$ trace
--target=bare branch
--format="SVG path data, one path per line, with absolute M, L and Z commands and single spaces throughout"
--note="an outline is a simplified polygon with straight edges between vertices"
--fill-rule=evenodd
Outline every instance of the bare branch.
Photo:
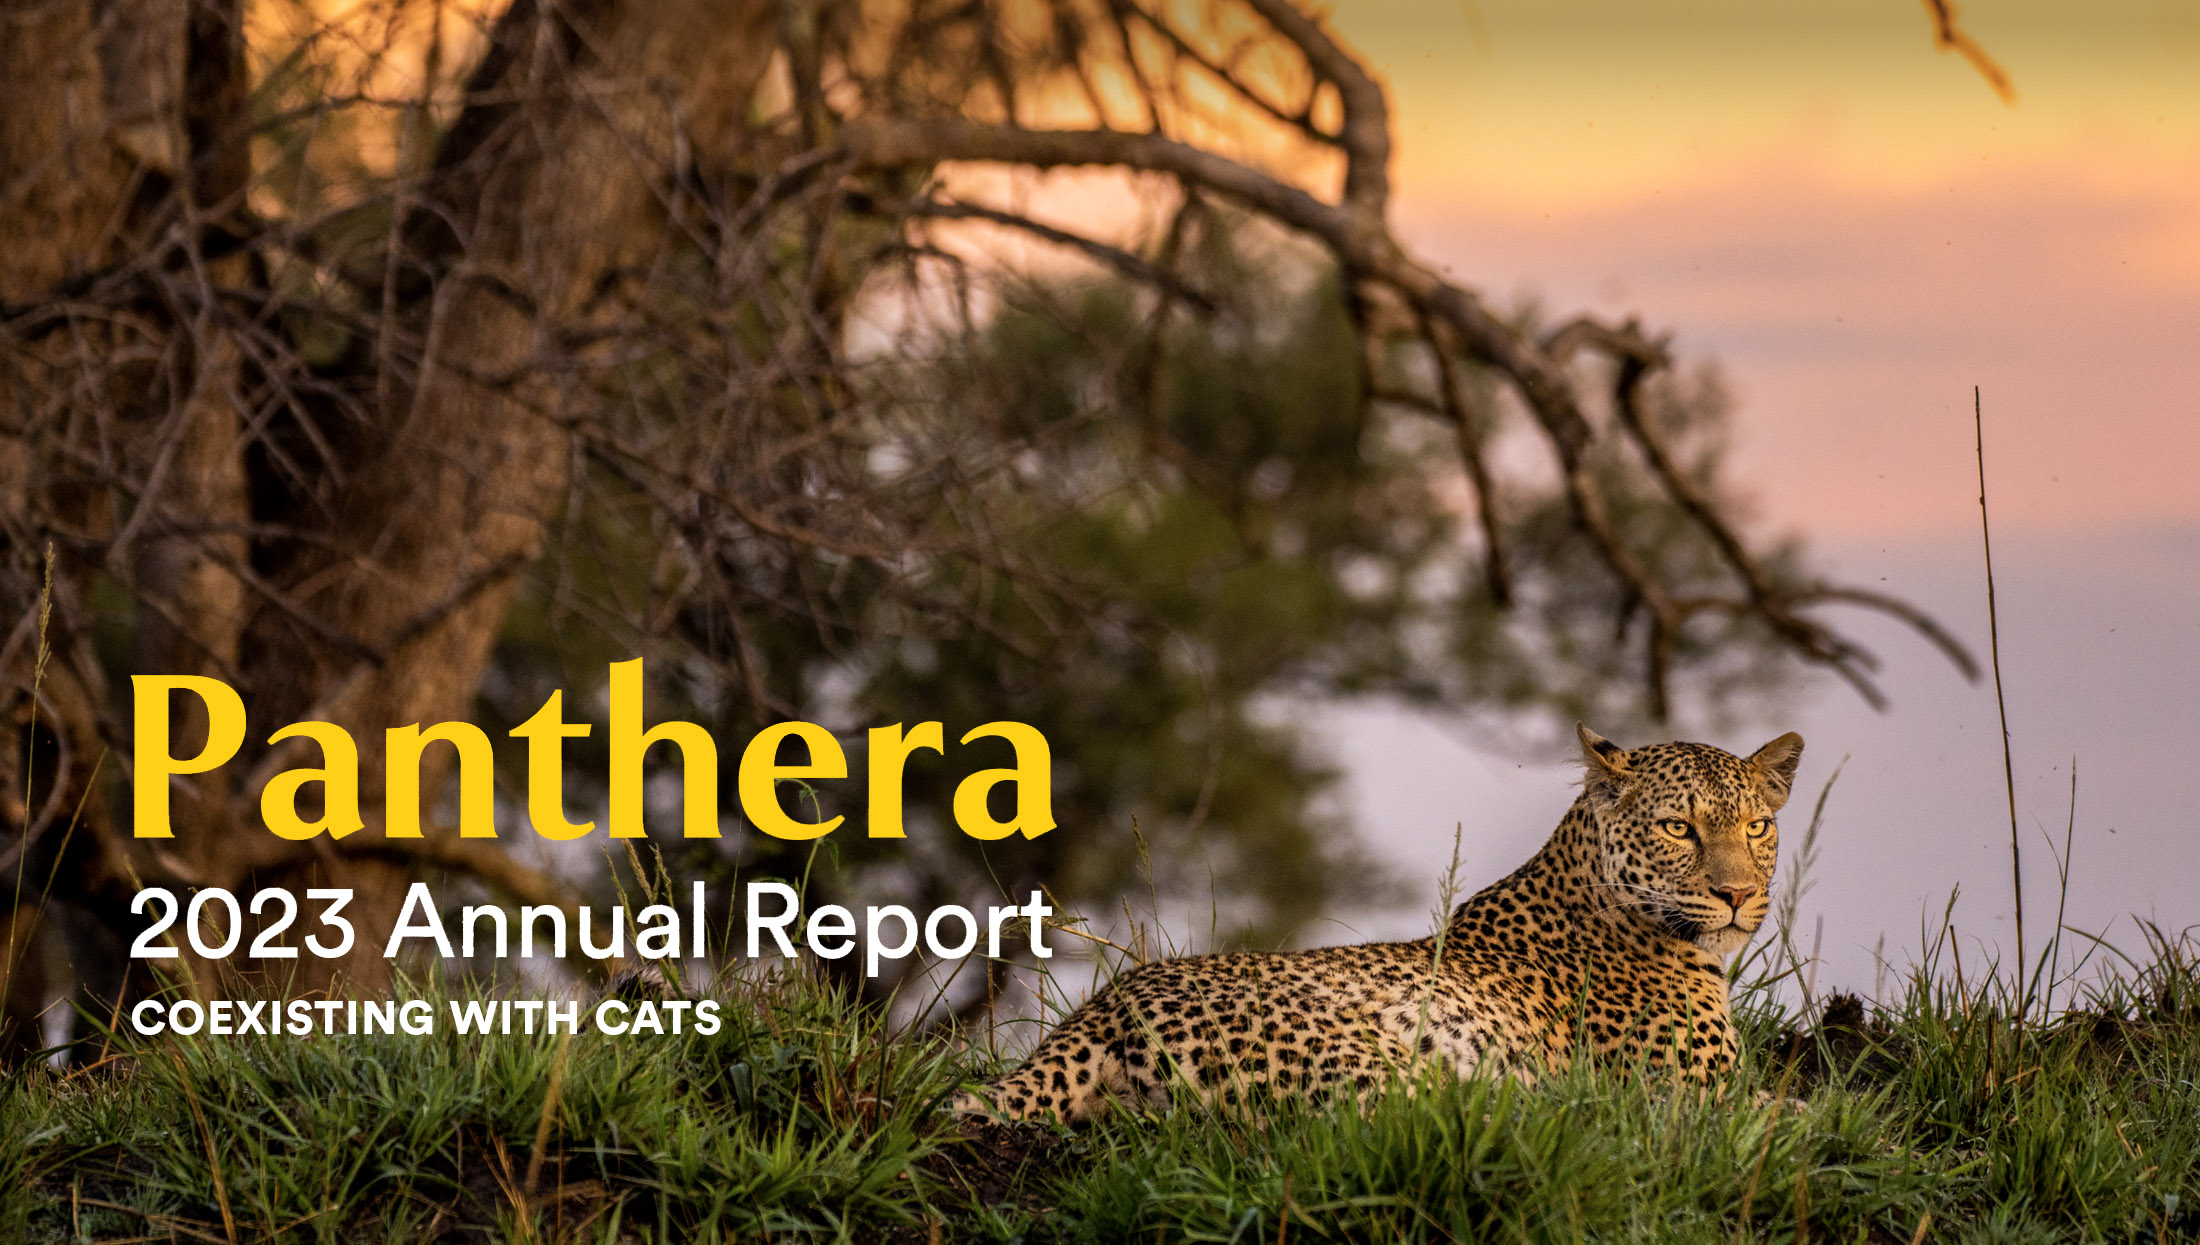
M 1373 77 L 1322 29 L 1320 23 L 1288 0 L 1247 0 L 1251 7 L 1301 50 L 1318 76 L 1339 88 L 1344 116 L 1339 139 L 1348 156 L 1343 198 L 1347 207 L 1362 215 L 1380 218 L 1388 211 L 1391 129 L 1385 93 Z
M 1485 544 L 1484 580 L 1492 601 L 1500 609 L 1509 608 L 1513 599 L 1512 578 L 1506 551 L 1507 543 L 1498 512 L 1496 484 L 1483 451 L 1484 429 L 1460 368 L 1446 344 L 1424 318 L 1427 345 L 1437 369 L 1442 415 L 1455 425 L 1461 456 L 1475 495 L 1477 517 Z
M 940 219 L 982 221 L 1022 231 L 1049 242 L 1078 251 L 1128 277 L 1161 290 L 1169 298 L 1180 299 L 1204 314 L 1215 314 L 1218 306 L 1208 294 L 1187 285 L 1164 265 L 1158 266 L 1132 253 L 1083 235 L 1041 223 L 1022 215 L 975 204 L 945 200 L 927 200 L 901 205 L 906 215 Z
M 1846 586 L 1822 585 L 1793 593 L 1789 599 L 1798 605 L 1822 601 L 1855 604 L 1894 617 L 1916 631 L 1940 650 L 1968 681 L 1976 681 L 1981 673 L 1977 660 L 1967 647 L 1936 620 L 1910 603 L 1886 594 Z
M 1287 126 L 1308 139 L 1330 147 L 1341 146 L 1340 136 L 1320 129 L 1307 111 L 1293 112 L 1259 92 L 1229 67 L 1216 61 L 1196 47 L 1172 24 L 1126 0 L 1109 0 L 1110 11 L 1117 19 L 1126 49 L 1126 58 L 1131 59 L 1126 18 L 1136 17 L 1147 29 L 1155 31 L 1177 55 L 1188 60 L 1270 118 Z
M 1984 79 L 2005 106 L 2014 107 L 2018 99 L 2012 79 L 1980 45 L 1957 25 L 1958 10 L 1954 0 L 1923 0 L 1933 26 L 1935 47 L 1942 51 L 1954 51 L 1963 56 Z

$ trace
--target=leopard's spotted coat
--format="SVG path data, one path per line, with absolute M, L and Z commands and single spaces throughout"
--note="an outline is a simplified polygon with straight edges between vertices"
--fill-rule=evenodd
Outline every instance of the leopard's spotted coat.
M 1439 1060 L 1457 1073 L 1502 1072 L 1527 1077 L 1585 1054 L 1668 1068 L 1699 1081 L 1730 1067 L 1738 1050 L 1723 965 L 1755 933 L 1766 913 L 1777 848 L 1776 814 L 1788 797 L 1803 745 L 1799 735 L 1783 734 L 1746 759 L 1700 743 L 1673 743 L 1623 750 L 1582 727 L 1584 789 L 1540 852 L 1513 873 L 1457 906 L 1440 937 L 1282 953 L 1228 953 L 1158 961 L 1125 972 L 1058 1025 L 1014 1072 L 957 1100 L 957 1109 L 1009 1118 L 1087 1119 L 1113 1104 L 1162 1105 L 1180 1089 L 1233 1102 L 1249 1092 L 1361 1091 L 1421 1060 Z

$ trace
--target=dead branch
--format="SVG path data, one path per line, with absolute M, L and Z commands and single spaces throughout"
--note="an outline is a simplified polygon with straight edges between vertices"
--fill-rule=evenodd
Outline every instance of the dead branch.
M 1743 611 L 1764 621 L 1805 660 L 1828 666 L 1877 704 L 1883 700 L 1869 682 L 1864 651 L 1792 611 L 1795 600 L 1777 593 L 1734 529 L 1673 465 L 1658 434 L 1635 411 L 1638 387 L 1651 369 L 1666 364 L 1664 350 L 1632 324 L 1614 328 L 1583 317 L 1537 342 L 1489 312 L 1474 294 L 1442 278 L 1403 249 L 1385 223 L 1387 141 L 1345 141 L 1352 158 L 1343 199 L 1335 204 L 1242 164 L 1158 134 L 1097 130 L 1039 130 L 950 118 L 865 118 L 843 127 L 841 151 L 850 168 L 882 170 L 957 161 L 998 162 L 1038 167 L 1109 166 L 1173 175 L 1191 188 L 1228 197 L 1251 210 L 1314 237 L 1336 257 L 1350 280 L 1374 283 L 1399 295 L 1427 325 L 1440 325 L 1456 350 L 1507 380 L 1542 429 L 1576 522 L 1603 564 L 1649 614 L 1645 676 L 1655 715 L 1665 716 L 1672 651 L 1691 613 Z M 1575 358 L 1587 349 L 1609 356 L 1618 367 L 1615 403 L 1634 442 L 1642 448 L 1668 498 L 1704 528 L 1743 584 L 1740 600 L 1678 601 L 1618 531 L 1585 456 L 1595 437 L 1570 374 Z M 1347 134 L 1355 133 L 1355 119 L 1387 118 L 1379 86 L 1338 62 L 1349 61 L 1315 25 L 1280 0 L 1257 0 L 1254 6 L 1338 84 L 1346 102 Z M 1459 405 L 1447 394 L 1435 401 L 1449 416 Z M 1494 514 L 1482 517 L 1487 532 L 1499 531 Z
M 1443 336 L 1424 318 L 1421 324 L 1429 352 L 1436 365 L 1440 402 L 1435 409 L 1455 427 L 1462 460 L 1474 493 L 1477 517 L 1484 540 L 1484 580 L 1492 602 L 1499 610 L 1511 607 L 1514 593 L 1503 524 L 1500 520 L 1495 482 L 1483 450 L 1484 422 L 1469 392 L 1461 366 Z
M 1957 25 L 1959 13 L 1954 0 L 1923 0 L 1933 26 L 1934 45 L 1941 51 L 1954 51 L 1965 58 L 1981 76 L 2005 106 L 2015 107 L 2017 95 L 2011 78 L 1986 50 Z
M 907 216 L 947 220 L 977 220 L 1024 232 L 1053 244 L 1075 250 L 1132 279 L 1160 290 L 1166 298 L 1181 300 L 1203 314 L 1215 314 L 1217 307 L 1213 297 L 1184 283 L 1166 264 L 1154 264 L 1120 247 L 1108 245 L 1090 237 L 1033 220 L 1027 216 L 981 205 L 949 200 L 930 199 L 902 205 L 899 212 Z
M 1323 30 L 1320 23 L 1289 0 L 1249 0 L 1250 6 L 1304 55 L 1319 80 L 1331 83 L 1339 90 L 1344 116 L 1338 139 L 1348 158 L 1342 198 L 1345 205 L 1356 214 L 1379 217 L 1388 210 L 1391 127 L 1386 95 L 1370 73 Z

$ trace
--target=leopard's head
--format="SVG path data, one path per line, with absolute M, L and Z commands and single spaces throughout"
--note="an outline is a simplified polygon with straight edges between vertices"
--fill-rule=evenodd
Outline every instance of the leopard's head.
M 1585 769 L 1584 802 L 1597 830 L 1599 880 L 1614 891 L 1613 900 L 1671 934 L 1724 959 L 1748 943 L 1767 915 L 1778 846 L 1777 814 L 1788 800 L 1804 743 L 1797 733 L 1782 734 L 1746 758 L 1703 744 L 1679 742 L 1624 749 L 1578 725 Z

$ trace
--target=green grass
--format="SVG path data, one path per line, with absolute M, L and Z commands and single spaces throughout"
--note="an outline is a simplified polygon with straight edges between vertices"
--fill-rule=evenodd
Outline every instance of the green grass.
M 1710 1093 L 1582 1069 L 1537 1084 L 1428 1078 L 1368 1104 L 1288 1102 L 1115 1120 L 1074 1134 L 1044 1127 L 955 1126 L 937 1107 L 960 1081 L 987 1071 L 983 1055 L 946 1038 L 904 1035 L 796 977 L 739 989 L 720 1034 L 632 1038 L 459 1037 L 175 1039 L 147 1043 L 77 1072 L 17 1071 L 0 1087 L 0 1240 L 494 1241 L 945 1240 L 1874 1241 L 1972 1241 L 2191 1241 L 2200 1235 L 2200 979 L 2189 942 L 2154 936 L 2147 951 L 2050 1022 L 2012 1025 L 2003 984 L 1955 988 L 1921 975 L 1881 1012 L 1837 1003 L 1805 1034 L 1759 992 L 1743 997 L 1749 1066 Z

